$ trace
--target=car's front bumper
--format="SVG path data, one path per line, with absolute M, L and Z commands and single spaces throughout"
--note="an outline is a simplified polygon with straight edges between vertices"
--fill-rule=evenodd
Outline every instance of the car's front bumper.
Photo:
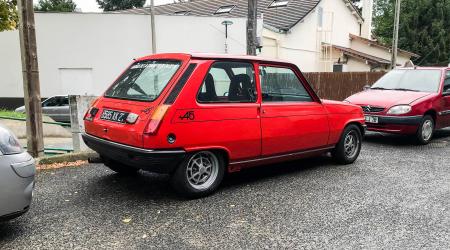
M 4 221 L 8 221 L 16 218 L 19 217 L 28 212 L 30 207 L 28 206 L 23 209 L 23 210 L 3 215 L 0 216 L 0 222 Z
M 186 153 L 185 151 L 180 149 L 168 150 L 153 150 L 134 147 L 110 141 L 87 134 L 83 134 L 82 137 L 87 146 L 98 153 L 101 157 L 105 157 L 118 162 L 124 165 L 149 171 L 159 173 L 172 173 L 179 164 L 184 160 Z
M 422 121 L 423 116 L 382 116 L 378 115 L 366 114 L 371 116 L 378 117 L 378 123 L 366 123 L 368 131 L 372 131 L 389 133 L 404 134 L 413 134 L 417 132 L 418 127 Z
M 0 220 L 8 220 L 19 216 L 28 211 L 32 200 L 32 195 L 34 187 L 34 179 L 36 171 L 34 160 L 28 153 L 24 152 L 20 154 L 6 155 L 0 156 Z

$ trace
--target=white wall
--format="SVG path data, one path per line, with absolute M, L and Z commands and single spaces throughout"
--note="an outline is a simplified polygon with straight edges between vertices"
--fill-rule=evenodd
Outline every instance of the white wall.
M 364 61 L 365 60 L 349 57 L 346 65 L 347 67 L 347 71 L 352 72 L 370 72 L 371 70 L 371 66 Z
M 391 57 L 391 52 L 387 49 L 379 47 L 374 45 L 370 45 L 362 41 L 357 39 L 353 39 L 351 43 L 351 48 L 367 54 L 374 55 L 380 58 L 382 58 L 390 61 L 392 56 Z M 410 57 L 407 53 L 399 52 L 398 55 L 398 59 L 397 63 L 403 65 L 411 59 L 411 55 Z
M 6 31 L 0 33 L 0 97 L 16 97 L 20 95 L 23 96 L 22 73 L 20 53 L 19 33 L 16 31 Z
M 230 20 L 234 24 L 228 27 L 228 54 L 246 54 L 246 18 L 201 17 L 191 16 L 156 16 L 156 25 L 157 38 L 156 43 L 158 52 L 204 52 L 225 53 L 225 26 L 221 24 L 224 20 Z M 261 21 L 259 26 L 263 27 Z
M 90 13 L 35 13 L 36 25 L 38 56 L 42 97 L 67 94 L 86 94 L 99 95 L 107 88 L 128 64 L 135 58 L 151 54 L 151 30 L 150 19 L 149 15 Z M 224 53 L 224 26 L 220 24 L 224 19 L 219 17 L 156 16 L 157 52 L 199 52 Z M 18 31 L 0 32 L 0 97 L 23 97 L 19 41 Z M 234 22 L 229 31 L 229 52 L 236 54 L 245 54 L 246 50 L 245 18 L 226 18 Z M 77 86 L 70 86 L 80 82 Z M 261 30 L 262 24 L 258 24 Z
M 360 26 L 357 19 L 348 8 L 343 0 L 322 0 L 316 8 L 299 23 L 292 28 L 287 34 L 280 34 L 264 28 L 263 35 L 263 46 L 267 46 L 262 51 L 261 56 L 270 57 L 277 57 L 281 59 L 289 60 L 299 66 L 302 71 L 307 72 L 313 72 L 324 71 L 324 67 L 320 61 L 321 49 L 321 43 L 324 42 L 346 47 L 350 47 L 349 33 L 355 34 L 359 34 L 360 30 Z M 331 39 L 320 39 L 318 31 L 318 8 L 322 6 L 324 13 L 324 26 L 329 23 L 329 27 L 324 27 L 324 29 L 332 30 L 329 34 Z M 327 69 L 332 69 L 332 62 Z

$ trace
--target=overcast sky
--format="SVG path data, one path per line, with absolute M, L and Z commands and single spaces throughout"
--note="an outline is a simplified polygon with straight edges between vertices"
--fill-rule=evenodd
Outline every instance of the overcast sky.
M 96 0 L 72 0 L 77 4 L 77 8 L 81 9 L 81 11 L 86 12 L 100 12 L 101 10 L 98 6 Z M 173 2 L 173 0 L 154 0 L 156 6 L 157 5 L 164 4 Z M 38 0 L 34 0 L 34 3 L 37 4 L 38 2 Z M 151 1 L 147 0 L 147 4 Z

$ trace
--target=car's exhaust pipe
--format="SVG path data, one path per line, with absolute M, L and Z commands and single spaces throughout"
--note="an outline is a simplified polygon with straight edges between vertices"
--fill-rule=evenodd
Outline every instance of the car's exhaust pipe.
M 99 157 L 89 157 L 88 159 L 88 163 L 96 164 L 103 163 L 104 163 L 104 162 L 103 158 Z

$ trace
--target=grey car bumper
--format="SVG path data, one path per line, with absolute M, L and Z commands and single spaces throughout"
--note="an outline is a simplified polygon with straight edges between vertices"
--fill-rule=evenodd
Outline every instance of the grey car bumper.
M 28 211 L 31 203 L 34 186 L 34 179 L 36 171 L 34 159 L 27 153 L 25 151 L 24 153 L 11 155 L 0 155 L 0 220 L 7 220 L 19 216 Z

